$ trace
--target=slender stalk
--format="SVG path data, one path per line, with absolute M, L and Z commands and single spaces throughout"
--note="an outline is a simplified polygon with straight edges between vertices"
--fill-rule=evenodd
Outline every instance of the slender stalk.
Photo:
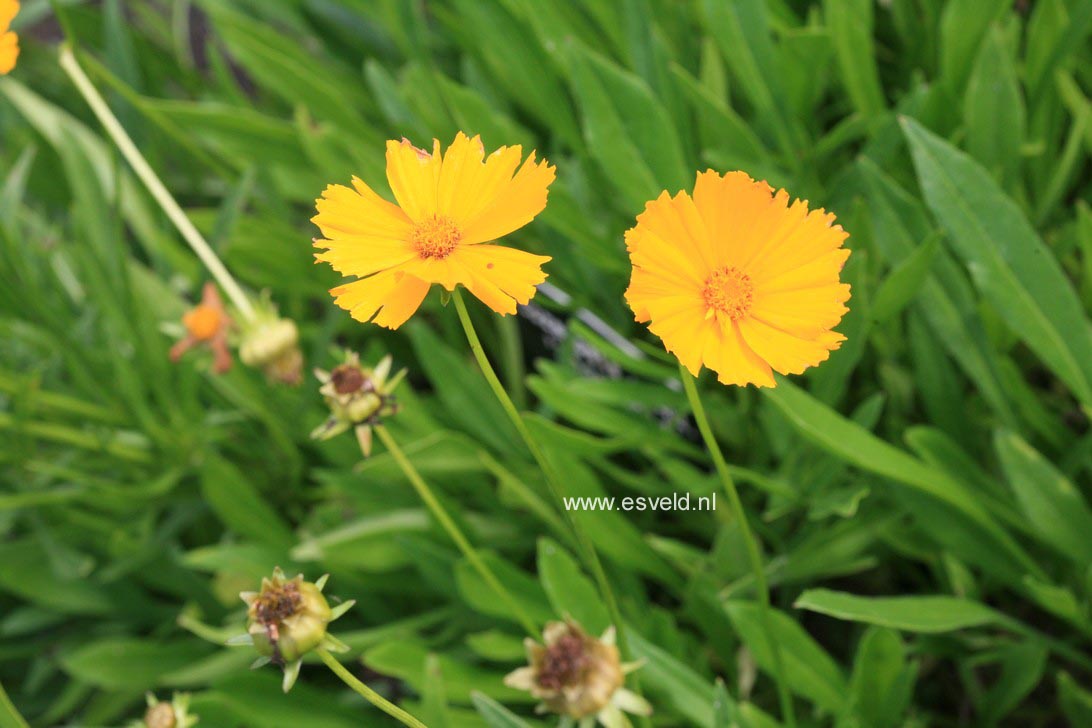
M 30 728 L 25 719 L 21 716 L 10 700 L 1 683 L 0 686 L 0 728 Z
M 461 322 L 472 351 L 487 381 L 541 469 L 557 503 L 563 503 L 564 492 L 560 479 L 539 445 L 528 429 L 519 411 L 507 393 L 487 357 L 471 320 L 460 291 L 457 287 L 452 296 Z M 610 617 L 615 627 L 619 649 L 627 658 L 629 653 L 625 635 L 625 629 L 616 600 L 593 544 L 569 509 L 562 508 L 572 531 L 583 553 L 584 560 L 592 571 L 607 606 Z
M 68 45 L 63 45 L 60 54 L 60 65 L 70 77 L 98 119 L 141 181 L 151 194 L 245 319 L 252 320 L 257 316 L 252 302 L 175 200 L 135 145 L 116 117 L 85 73 Z
M 697 390 L 695 378 L 680 363 L 680 375 L 697 425 L 714 463 L 735 517 L 739 523 L 752 569 L 758 595 L 760 622 L 773 658 L 773 667 L 783 720 L 791 728 L 796 725 L 791 695 L 785 677 L 780 648 L 771 628 L 769 590 L 759 545 L 752 531 L 729 468 L 710 426 L 706 413 Z
M 425 724 L 407 712 L 387 700 L 358 679 L 325 649 L 320 647 L 315 650 L 321 660 L 344 682 L 352 689 L 376 707 L 407 726 L 414 728 L 428 728 Z
M 386 428 L 382 424 L 373 427 L 383 443 L 411 483 L 422 500 L 479 574 L 506 604 L 530 636 L 540 640 L 541 635 L 535 623 L 511 594 L 502 584 L 462 532 Z

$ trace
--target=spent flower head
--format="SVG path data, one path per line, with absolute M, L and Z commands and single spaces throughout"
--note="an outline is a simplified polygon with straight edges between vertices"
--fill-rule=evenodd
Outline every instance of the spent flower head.
M 185 331 L 185 336 L 173 345 L 170 351 L 172 361 L 177 361 L 191 349 L 197 346 L 206 346 L 214 356 L 213 371 L 218 374 L 226 373 L 233 366 L 228 344 L 228 334 L 232 327 L 232 321 L 225 308 L 215 284 L 207 281 L 203 288 L 201 302 L 183 315 L 182 320 Z
M 633 268 L 626 299 L 635 313 L 695 377 L 703 365 L 715 371 L 723 384 L 777 386 L 772 373 L 797 374 L 827 359 L 846 337 L 833 330 L 846 312 L 851 287 L 839 279 L 850 250 L 842 247 L 847 235 L 830 212 L 809 209 L 807 201 L 790 202 L 788 193 L 736 171 L 722 176 L 711 170 L 698 174 L 692 198 L 686 191 L 672 197 L 666 192 L 649 204 L 625 237 Z
M 278 566 L 271 577 L 263 578 L 259 592 L 243 592 L 240 596 L 247 605 L 247 634 L 229 641 L 230 645 L 251 644 L 259 655 L 254 667 L 272 663 L 284 669 L 283 687 L 286 693 L 296 681 L 304 654 L 320 648 L 335 652 L 347 651 L 348 647 L 327 632 L 328 624 L 343 615 L 356 602 L 348 601 L 331 608 L 322 592 L 328 577 L 324 576 L 314 583 L 305 581 L 302 574 L 289 579 Z
M 653 709 L 643 698 L 624 688 L 625 675 L 639 667 L 641 663 L 622 663 L 615 642 L 614 627 L 609 628 L 600 639 L 587 634 L 577 622 L 567 618 L 565 622 L 548 623 L 543 633 L 544 645 L 529 638 L 525 640 L 529 665 L 511 672 L 503 681 L 510 687 L 527 691 L 542 701 L 537 709 L 539 713 L 550 712 L 580 721 L 581 728 L 590 728 L 597 720 L 608 728 L 620 728 L 628 724 L 622 711 L 640 715 L 650 715 Z
M 358 279 L 330 290 L 336 304 L 349 312 L 353 318 L 396 330 L 416 311 L 434 283 L 451 292 L 460 284 L 498 313 L 514 314 L 518 304 L 526 304 L 546 277 L 541 267 L 549 258 L 490 243 L 530 223 L 546 206 L 548 188 L 555 178 L 555 169 L 545 161 L 536 162 L 534 151 L 522 164 L 521 146 L 501 147 L 487 156 L 482 141 L 459 133 L 444 153 L 435 139 L 430 152 L 416 147 L 406 139 L 387 142 L 386 167 L 388 182 L 398 204 L 386 201 L 357 177 L 352 180 L 353 188 L 330 184 L 316 203 L 318 214 L 312 219 L 325 237 L 314 240 L 317 261 L 328 262 L 338 273 Z
M 312 438 L 326 440 L 354 427 L 364 455 L 370 455 L 372 437 L 371 427 L 399 410 L 393 393 L 404 377 L 406 369 L 391 376 L 392 359 L 388 354 L 373 367 L 361 366 L 358 353 L 346 351 L 342 363 L 330 371 L 316 369 L 314 373 L 321 384 L 320 390 L 330 410 L 330 417 L 310 434 Z
M 136 721 L 129 724 L 129 728 L 190 728 L 199 722 L 199 718 L 189 713 L 190 693 L 175 693 L 170 702 L 161 701 L 153 694 L 149 692 L 146 696 L 147 707 L 142 720 Z
M 20 52 L 17 34 L 10 31 L 11 24 L 20 9 L 20 3 L 16 0 L 0 0 L 0 75 L 5 75 L 11 72 L 14 68 Z
M 269 380 L 294 385 L 299 384 L 302 378 L 303 359 L 299 344 L 299 333 L 295 322 L 290 319 L 280 317 L 267 292 L 257 304 L 254 317 L 243 324 L 239 344 L 239 356 L 245 365 L 261 369 Z

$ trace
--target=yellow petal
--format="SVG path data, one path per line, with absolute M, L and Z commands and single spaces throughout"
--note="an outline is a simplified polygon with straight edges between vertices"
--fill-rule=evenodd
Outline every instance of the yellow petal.
M 695 203 L 686 192 L 680 192 L 673 198 L 665 191 L 654 201 L 647 204 L 645 210 L 637 218 L 637 225 L 646 235 L 670 245 L 678 255 L 695 262 L 697 268 L 705 275 L 718 266 L 718 261 L 704 220 Z
M 369 322 L 384 304 L 388 297 L 405 274 L 401 271 L 392 271 L 388 270 L 363 279 L 333 288 L 329 291 L 335 298 L 336 305 L 350 312 L 353 318 L 362 322 Z
M 15 67 L 20 51 L 18 44 L 18 38 L 16 34 L 12 32 L 7 32 L 0 35 L 0 75 L 5 75 L 11 72 Z
M 21 4 L 16 0 L 0 0 L 0 32 L 8 30 L 12 21 L 18 13 Z
M 519 171 L 508 181 L 504 177 L 509 157 L 519 158 L 520 150 L 518 146 L 510 149 L 503 148 L 494 153 L 498 160 L 496 170 L 492 170 L 488 164 L 484 175 L 486 183 L 479 192 L 467 190 L 467 194 L 477 194 L 479 201 L 489 201 L 477 214 L 473 214 L 473 205 L 464 206 L 470 211 L 464 227 L 464 242 L 468 244 L 485 242 L 498 239 L 528 224 L 545 208 L 549 185 L 555 180 L 555 169 L 544 160 L 539 163 L 535 163 L 535 152 L 531 153 Z M 500 182 L 494 191 L 490 187 L 496 182 Z
M 430 284 L 406 273 L 397 283 L 384 300 L 382 308 L 373 320 L 373 323 L 393 330 L 398 328 L 416 312 L 430 289 Z
M 403 239 L 407 239 L 412 229 L 412 222 L 399 207 L 383 199 L 355 176 L 353 182 L 355 190 L 342 185 L 329 185 L 316 203 L 318 214 L 311 219 L 328 239 L 343 235 L 354 235 Z
M 828 358 L 831 350 L 836 349 L 844 337 L 833 332 L 828 332 L 814 339 L 802 339 L 754 318 L 745 318 L 736 323 L 746 343 L 775 370 L 783 374 L 799 374 L 809 367 L 817 365 Z
M 511 314 L 516 312 L 516 304 L 527 304 L 536 292 L 536 286 L 544 281 L 548 275 L 541 268 L 550 258 L 507 247 L 494 245 L 459 246 L 454 255 L 456 264 L 462 267 L 469 276 L 467 286 L 469 291 L 500 314 Z
M 326 249 L 326 252 L 315 254 L 316 261 L 328 262 L 338 272 L 346 276 L 365 277 L 384 270 L 395 267 L 416 258 L 417 254 L 410 244 L 402 240 L 386 238 L 352 235 L 325 240 L 319 239 L 314 242 L 314 247 Z
M 438 185 L 442 161 L 438 140 L 434 140 L 434 148 L 431 154 L 424 150 L 415 147 L 406 139 L 399 141 L 387 141 L 386 165 L 388 181 L 399 205 L 408 217 L 416 223 L 438 212 L 437 201 Z

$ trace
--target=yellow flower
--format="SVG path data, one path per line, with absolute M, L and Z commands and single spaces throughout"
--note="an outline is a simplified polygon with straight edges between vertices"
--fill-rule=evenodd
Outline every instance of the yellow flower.
M 18 37 L 14 32 L 10 32 L 11 23 L 20 9 L 20 3 L 16 0 L 0 0 L 0 75 L 5 75 L 14 69 L 19 53 Z
M 589 727 L 597 720 L 609 728 L 626 725 L 621 711 L 642 715 L 650 715 L 653 709 L 644 699 L 623 687 L 626 674 L 638 668 L 640 663 L 622 663 L 615 642 L 615 628 L 610 628 L 598 639 L 589 635 L 574 620 L 568 619 L 564 622 L 550 622 L 543 631 L 544 645 L 529 638 L 524 640 L 529 664 L 510 673 L 504 681 L 507 686 L 530 692 L 532 696 L 542 701 L 536 712 L 549 712 L 579 720 L 581 728 Z
M 451 291 L 460 284 L 500 314 L 510 314 L 533 297 L 536 286 L 547 278 L 540 267 L 551 258 L 488 243 L 527 225 L 546 205 L 548 187 L 555 178 L 555 169 L 544 161 L 536 163 L 534 151 L 521 166 L 521 146 L 499 148 L 487 157 L 479 137 L 469 138 L 460 132 L 443 155 L 436 139 L 431 153 L 415 147 L 407 140 L 387 142 L 387 178 L 398 205 L 387 202 L 360 180 L 353 178 L 353 188 L 330 184 L 316 203 L 318 213 L 312 220 L 326 236 L 313 244 L 326 251 L 315 255 L 317 260 L 327 262 L 340 273 L 360 279 L 331 289 L 337 303 L 355 318 L 395 330 L 416 311 L 433 283 Z
M 625 297 L 640 322 L 651 322 L 649 328 L 695 377 L 703 365 L 715 371 L 723 384 L 777 386 L 771 370 L 794 375 L 827 359 L 830 351 L 838 348 L 845 337 L 833 330 L 845 313 L 851 287 L 840 282 L 840 274 L 850 251 L 841 246 L 848 235 L 823 209 L 809 211 L 807 201 L 790 202 L 788 193 L 755 181 L 741 171 L 721 176 L 711 170 L 698 174 L 693 197 L 682 191 L 672 199 L 666 192 L 649 204 L 625 237 L 634 271 Z

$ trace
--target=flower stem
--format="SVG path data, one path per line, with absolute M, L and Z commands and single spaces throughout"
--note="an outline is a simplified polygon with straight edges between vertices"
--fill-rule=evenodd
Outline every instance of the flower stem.
M 387 700 L 358 679 L 325 649 L 320 647 L 315 650 L 321 660 L 344 682 L 352 689 L 376 707 L 411 728 L 428 728 L 425 724 L 407 712 Z
M 239 313 L 247 320 L 254 320 L 256 313 L 252 302 L 155 173 L 83 70 L 70 47 L 66 44 L 60 50 L 60 65 L 70 77 L 98 119 L 141 181 L 183 237 L 232 301 Z
M 680 375 L 697 425 L 713 461 L 731 506 L 734 516 L 738 520 L 752 569 L 758 595 L 760 621 L 773 661 L 773 667 L 783 720 L 791 728 L 796 725 L 791 695 L 785 677 L 779 645 L 773 634 L 770 619 L 770 595 L 759 545 L 751 529 L 736 487 L 726 461 L 712 431 L 696 386 L 696 379 L 680 364 Z
M 382 442 L 410 481 L 422 500 L 479 574 L 506 604 L 530 636 L 536 639 L 540 639 L 540 633 L 535 623 L 508 590 L 502 584 L 462 532 L 386 428 L 381 424 L 373 427 Z
M 458 315 L 473 353 L 488 383 L 542 471 L 554 497 L 559 504 L 563 502 L 564 492 L 558 475 L 527 427 L 519 411 L 507 393 L 487 357 L 471 320 L 460 291 L 457 287 L 452 294 Z M 570 511 L 563 508 L 569 525 L 583 553 L 584 560 L 592 571 L 616 631 L 618 647 L 624 656 L 630 656 L 625 638 L 625 629 L 617 603 L 593 543 Z

